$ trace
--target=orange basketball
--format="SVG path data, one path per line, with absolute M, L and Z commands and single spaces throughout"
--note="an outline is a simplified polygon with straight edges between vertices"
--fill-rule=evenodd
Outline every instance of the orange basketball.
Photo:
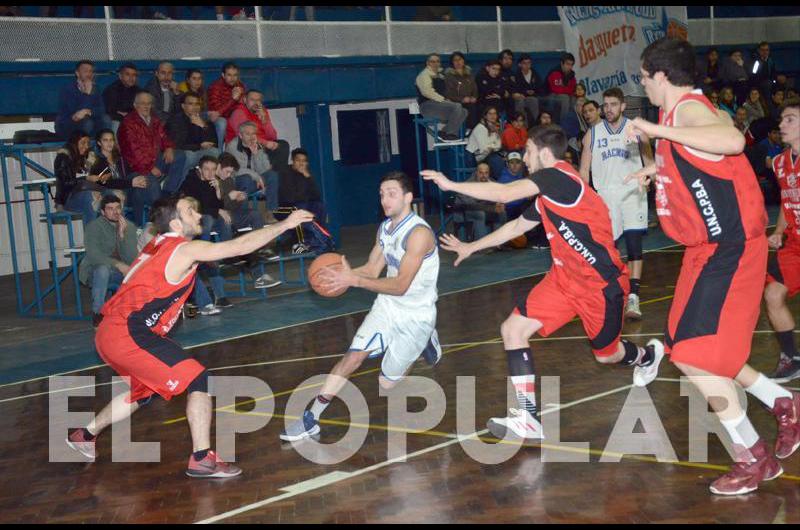
M 336 267 L 341 268 L 342 264 L 342 255 L 340 254 L 331 252 L 322 254 L 315 259 L 309 267 L 307 276 L 311 288 L 318 294 L 324 297 L 335 297 L 339 296 L 345 292 L 348 288 L 344 288 L 337 290 L 327 290 L 320 284 L 319 273 L 327 267 Z
M 523 234 L 509 241 L 510 246 L 515 249 L 522 249 L 526 248 L 527 244 L 527 237 Z

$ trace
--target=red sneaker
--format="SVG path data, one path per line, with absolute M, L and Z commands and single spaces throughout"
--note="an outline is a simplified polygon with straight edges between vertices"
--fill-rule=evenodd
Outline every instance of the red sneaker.
M 800 393 L 792 392 L 792 398 L 778 398 L 772 411 L 778 422 L 778 433 L 775 448 L 775 455 L 777 458 L 784 459 L 792 455 L 800 446 Z
M 236 466 L 227 463 L 218 457 L 214 451 L 209 450 L 205 458 L 199 461 L 195 460 L 193 455 L 190 456 L 186 474 L 191 477 L 198 478 L 224 478 L 237 476 L 242 473 L 242 470 Z
M 66 440 L 67 445 L 74 450 L 80 453 L 87 458 L 93 461 L 96 459 L 95 446 L 96 437 L 90 441 L 85 438 L 84 433 L 85 433 L 84 429 L 77 429 L 70 434 Z
M 764 440 L 760 440 L 750 449 L 738 445 L 734 446 L 735 457 L 736 462 L 728 473 L 714 481 L 710 486 L 710 492 L 719 495 L 740 495 L 757 490 L 759 482 L 772 480 L 778 477 L 784 472 L 778 460 L 772 454 Z M 752 458 L 756 460 L 751 462 Z

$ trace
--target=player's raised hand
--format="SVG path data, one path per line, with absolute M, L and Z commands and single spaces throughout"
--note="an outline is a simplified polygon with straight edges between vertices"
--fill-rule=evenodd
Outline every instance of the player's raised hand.
M 314 214 L 305 210 L 300 209 L 294 211 L 286 218 L 284 222 L 286 223 L 288 229 L 292 229 L 305 222 L 309 222 L 313 220 Z
M 452 188 L 452 181 L 446 177 L 443 173 L 433 170 L 422 170 L 421 174 L 425 180 L 433 181 L 442 191 L 450 191 Z
M 457 253 L 458 257 L 454 263 L 455 268 L 456 267 L 473 253 L 469 245 L 459 240 L 458 238 L 451 234 L 442 234 L 439 239 L 441 244 L 441 248 L 445 250 Z
M 625 177 L 624 182 L 627 183 L 633 180 L 638 180 L 640 191 L 642 192 L 646 191 L 653 177 L 657 172 L 656 166 L 653 164 L 643 168 L 640 170 Z
M 320 285 L 325 289 L 331 291 L 336 291 L 344 288 L 348 288 L 355 285 L 356 276 L 352 272 L 351 266 L 343 254 L 341 267 L 337 267 L 329 266 L 322 269 L 318 274 Z

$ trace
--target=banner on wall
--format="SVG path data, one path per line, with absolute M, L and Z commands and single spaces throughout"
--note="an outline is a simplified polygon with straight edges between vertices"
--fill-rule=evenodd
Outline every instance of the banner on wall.
M 687 11 L 685 6 L 559 6 L 558 10 L 564 33 L 567 51 L 576 56 L 575 68 L 577 80 L 585 85 L 588 98 L 597 100 L 604 91 L 612 87 L 620 87 L 626 95 L 644 96 L 640 81 L 640 55 L 649 44 L 665 36 L 688 39 Z

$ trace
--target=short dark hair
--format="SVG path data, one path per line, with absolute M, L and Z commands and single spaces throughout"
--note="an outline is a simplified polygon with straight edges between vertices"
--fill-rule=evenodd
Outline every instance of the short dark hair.
M 568 147 L 567 137 L 563 129 L 557 125 L 540 125 L 534 127 L 529 130 L 529 138 L 539 150 L 548 148 L 556 159 L 562 160 Z
M 675 86 L 694 86 L 696 62 L 694 49 L 688 41 L 681 39 L 662 38 L 649 45 L 641 54 L 642 68 L 652 76 L 662 71 L 670 83 Z
M 102 212 L 108 204 L 117 203 L 121 203 L 121 200 L 117 196 L 113 194 L 104 195 L 100 202 L 99 209 Z
M 765 45 L 769 46 L 769 43 L 766 41 L 761 41 L 758 45 L 759 48 Z
M 263 98 L 263 92 L 259 90 L 255 89 L 248 89 L 245 95 L 245 97 L 249 97 L 250 94 L 257 93 L 262 95 Z
M 456 51 L 451 54 L 449 60 L 452 67 L 455 57 L 459 57 L 466 62 L 466 59 L 463 53 L 459 51 Z
M 198 69 L 193 68 L 187 70 L 185 75 L 185 79 L 188 80 L 193 74 L 197 73 L 202 75 L 202 72 Z
M 93 61 L 89 60 L 82 60 L 78 62 L 77 62 L 75 66 L 75 67 L 76 72 L 81 66 L 85 64 L 90 66 L 95 67 L 95 65 Z
M 134 64 L 129 62 L 124 64 L 119 68 L 118 72 L 121 72 L 126 69 L 130 69 L 138 72 L 138 67 Z
M 501 61 L 503 57 L 508 56 L 512 57 L 513 60 L 513 51 L 510 49 L 503 49 L 498 55 L 498 59 Z
M 618 87 L 613 87 L 608 89 L 603 92 L 603 98 L 609 97 L 612 98 L 617 98 L 621 103 L 625 103 L 625 97 L 623 91 Z
M 518 64 L 526 60 L 531 60 L 532 63 L 532 57 L 528 54 L 521 54 L 517 60 L 517 64 Z
M 307 157 L 308 159 L 308 154 L 306 150 L 302 148 L 295 148 L 295 149 L 291 151 L 291 157 L 292 161 L 297 155 L 303 155 Z
M 393 180 L 397 181 L 400 185 L 404 193 L 413 193 L 413 189 L 409 178 L 404 172 L 395 170 L 387 173 L 381 178 L 380 183 Z
M 584 107 L 587 105 L 592 105 L 597 109 L 599 110 L 600 109 L 600 105 L 596 101 L 592 100 L 589 100 L 584 103 Z
M 202 100 L 202 98 L 199 94 L 190 91 L 184 94 L 183 95 L 182 99 L 180 100 L 181 104 L 185 103 L 188 98 L 194 98 L 198 100 Z
M 492 60 L 487 61 L 485 65 L 485 67 L 494 66 L 498 66 L 502 67 L 502 66 L 499 60 L 495 59 L 490 59 Z
M 150 220 L 158 234 L 168 233 L 172 230 L 169 225 L 172 220 L 180 218 L 177 208 L 177 204 L 181 197 L 175 196 L 157 199 L 153 204 L 150 215 Z
M 222 71 L 223 75 L 227 70 L 232 69 L 240 70 L 239 66 L 236 63 L 232 62 L 227 62 L 222 65 L 221 71 Z
M 240 165 L 234 155 L 226 152 L 221 154 L 218 160 L 218 163 L 221 168 L 233 168 L 234 171 L 238 171 L 240 169 Z
M 566 52 L 561 55 L 561 57 L 560 62 L 563 63 L 569 61 L 575 63 L 575 58 L 573 54 Z
M 198 167 L 202 167 L 203 165 L 207 163 L 212 162 L 216 165 L 219 165 L 219 161 L 216 157 L 208 155 L 204 155 L 206 156 L 201 157 L 199 161 L 198 162 Z

